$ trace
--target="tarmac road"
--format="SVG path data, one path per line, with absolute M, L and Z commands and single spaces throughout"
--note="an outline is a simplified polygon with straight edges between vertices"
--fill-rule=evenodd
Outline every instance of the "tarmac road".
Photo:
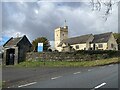
M 100 88 L 118 88 L 118 81 L 120 81 L 118 77 L 118 64 L 113 64 L 115 65 L 100 66 L 96 67 L 78 68 L 43 68 L 29 68 L 25 69 L 17 68 L 18 69 L 12 68 L 12 67 L 8 69 L 9 68 L 4 68 L 3 71 L 3 80 L 9 82 L 6 86 L 6 87 L 11 88 L 91 88 L 89 89 L 94 90 Z

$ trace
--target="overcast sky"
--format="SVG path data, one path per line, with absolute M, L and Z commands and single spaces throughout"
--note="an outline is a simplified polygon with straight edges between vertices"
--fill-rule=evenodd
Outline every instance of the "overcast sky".
M 105 8 L 103 8 L 100 12 L 91 10 L 92 8 L 89 2 L 2 2 L 2 36 L 5 37 L 16 37 L 18 34 L 19 36 L 26 35 L 30 40 L 31 41 L 35 39 L 35 38 L 43 36 L 48 38 L 50 41 L 54 41 L 54 29 L 61 26 L 64 26 L 64 22 L 66 19 L 69 30 L 69 37 L 80 36 L 80 35 L 89 34 L 94 34 L 108 32 L 118 32 L 118 6 L 116 5 L 113 6 L 113 9 L 107 21 L 105 23 L 104 17 L 103 19 Z

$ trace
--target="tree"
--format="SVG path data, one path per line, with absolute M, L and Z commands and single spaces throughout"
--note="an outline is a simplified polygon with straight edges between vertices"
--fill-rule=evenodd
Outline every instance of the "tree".
M 113 34 L 116 40 L 118 45 L 118 49 L 120 50 L 120 33 L 115 33 Z
M 120 0 L 90 0 L 90 1 L 92 8 L 93 11 L 97 10 L 98 11 L 102 11 L 100 10 L 104 8 L 104 9 L 105 12 L 103 17 L 106 21 L 108 18 L 108 17 L 112 12 L 113 5 L 118 4 Z
M 50 44 L 47 38 L 45 37 L 40 37 L 34 40 L 33 41 L 32 43 L 33 47 L 33 51 L 37 51 L 38 43 L 43 43 L 43 50 L 46 51 L 47 51 L 50 46 Z

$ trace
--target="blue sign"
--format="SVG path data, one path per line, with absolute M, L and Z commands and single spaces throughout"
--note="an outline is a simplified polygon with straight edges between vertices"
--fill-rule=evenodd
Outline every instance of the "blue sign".
M 38 43 L 38 52 L 43 52 L 43 43 Z

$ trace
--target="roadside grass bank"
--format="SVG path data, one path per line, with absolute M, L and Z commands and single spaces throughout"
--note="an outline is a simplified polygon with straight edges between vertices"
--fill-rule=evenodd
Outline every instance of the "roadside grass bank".
M 2 87 L 2 82 L 0 82 L 0 90 Z
M 5 82 L 4 81 L 0 81 L 0 88 L 4 87 L 5 86 Z
M 18 63 L 20 64 L 15 65 L 15 67 L 87 67 L 100 66 L 104 65 L 113 64 L 120 63 L 120 59 L 116 58 L 108 58 L 110 59 L 105 59 L 90 61 L 77 61 L 79 62 L 75 61 L 44 61 L 46 62 L 40 61 L 33 61 L 35 60 L 31 61 L 29 61 Z

